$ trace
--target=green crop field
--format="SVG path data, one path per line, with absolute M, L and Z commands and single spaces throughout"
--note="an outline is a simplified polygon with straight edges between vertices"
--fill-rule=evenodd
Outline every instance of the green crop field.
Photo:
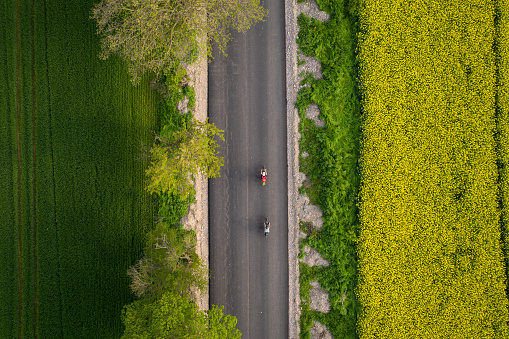
M 131 85 L 124 65 L 116 57 L 103 62 L 97 57 L 100 48 L 93 21 L 89 19 L 93 1 L 81 0 L 49 1 L 4 1 L 0 9 L 0 135 L 0 197 L 0 261 L 3 265 L 0 275 L 0 338 L 119 338 L 123 331 L 120 315 L 122 306 L 132 301 L 126 269 L 141 256 L 144 237 L 152 223 L 151 198 L 143 191 L 145 162 L 138 159 L 141 142 L 149 143 L 156 125 L 156 98 L 146 80 L 136 87 Z

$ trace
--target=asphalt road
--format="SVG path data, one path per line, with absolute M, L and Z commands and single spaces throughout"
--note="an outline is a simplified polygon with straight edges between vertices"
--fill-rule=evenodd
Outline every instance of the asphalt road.
M 270 10 L 267 22 L 257 23 L 246 34 L 235 34 L 227 49 L 227 57 L 215 54 L 215 59 L 209 64 L 208 97 L 209 120 L 225 131 L 225 142 L 221 142 L 220 152 L 226 162 L 221 171 L 221 178 L 209 179 L 209 257 L 211 274 L 210 283 L 210 304 L 225 305 L 225 313 L 236 315 L 243 339 L 288 338 L 288 262 L 286 112 L 285 73 L 285 18 L 283 1 L 266 0 L 264 6 Z M 263 165 L 268 169 L 267 185 L 261 186 L 260 170 Z M 263 233 L 263 222 L 266 216 L 272 224 L 269 236 L 265 237 Z

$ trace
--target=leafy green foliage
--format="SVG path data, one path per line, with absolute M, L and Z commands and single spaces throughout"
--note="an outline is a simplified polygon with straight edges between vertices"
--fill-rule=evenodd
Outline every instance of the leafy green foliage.
M 184 98 L 183 93 L 179 92 L 170 92 L 168 97 L 160 100 L 159 107 L 159 114 L 161 126 L 160 135 L 170 135 L 174 132 L 180 130 L 187 125 L 192 117 L 192 113 L 180 114 L 177 109 L 177 103 Z
M 167 70 L 163 76 L 164 82 L 168 89 L 169 93 L 173 94 L 182 92 L 182 86 L 181 84 L 187 75 L 186 70 L 178 63 Z
M 181 63 L 192 63 L 199 54 L 200 49 L 210 56 L 213 41 L 223 54 L 226 44 L 231 38 L 231 30 L 245 32 L 253 24 L 261 20 L 266 16 L 267 12 L 260 4 L 258 0 L 237 1 L 233 0 L 210 1 L 206 0 L 189 1 L 151 0 L 138 1 L 126 0 L 104 0 L 94 6 L 92 16 L 97 22 L 97 33 L 101 36 L 102 50 L 101 57 L 105 59 L 111 54 L 116 54 L 126 61 L 133 82 L 137 83 L 142 75 L 149 72 L 159 75 L 166 74 L 170 71 L 181 68 Z
M 357 17 L 362 6 L 364 0 L 317 0 L 317 4 L 318 3 L 321 10 L 330 13 L 335 13 L 341 16 L 343 15 L 353 17 Z
M 359 306 L 354 292 L 357 284 L 356 241 L 356 234 L 358 226 L 356 200 L 359 183 L 357 168 L 357 160 L 359 156 L 360 124 L 360 111 L 359 96 L 356 82 L 357 72 L 355 55 L 357 28 L 356 18 L 349 9 L 352 2 L 342 1 L 319 1 L 320 9 L 328 11 L 331 16 L 330 21 L 323 22 L 301 15 L 297 18 L 300 26 L 298 42 L 302 53 L 309 56 L 314 56 L 321 62 L 323 79 L 315 80 L 307 74 L 302 74 L 303 78 L 300 85 L 307 85 L 300 90 L 296 104 L 301 119 L 300 128 L 301 137 L 300 146 L 301 152 L 306 152 L 308 156 L 300 156 L 301 169 L 308 178 L 302 186 L 312 202 L 319 205 L 324 212 L 324 227 L 319 233 L 311 227 L 306 227 L 307 238 L 302 242 L 315 248 L 330 262 L 330 266 L 317 270 L 304 269 L 301 286 L 306 294 L 308 288 L 303 281 L 318 280 L 324 289 L 328 290 L 331 303 L 331 310 L 329 314 L 310 311 L 308 306 L 304 301 L 301 322 L 301 338 L 308 338 L 313 319 L 325 324 L 335 337 L 348 338 L 357 338 L 355 327 Z M 311 119 L 306 118 L 305 112 L 311 103 L 316 103 L 321 110 L 320 118 L 325 121 L 325 128 L 317 127 Z
M 229 315 L 225 315 L 223 312 L 224 306 L 212 305 L 211 309 L 206 311 L 208 324 L 208 330 L 206 338 L 215 339 L 241 339 L 241 333 L 236 327 L 237 321 L 236 317 Z
M 176 131 L 169 135 L 156 136 L 156 141 L 150 150 L 151 162 L 146 172 L 148 179 L 147 190 L 151 193 L 171 193 L 178 194 L 185 200 L 193 191 L 193 185 L 194 175 L 202 174 L 207 178 L 219 177 L 219 170 L 223 163 L 223 158 L 218 156 L 216 149 L 218 145 L 214 138 L 216 136 L 223 141 L 222 131 L 218 129 L 214 125 L 207 122 L 202 123 L 192 117 L 186 125 L 180 130 Z
M 194 251 L 196 240 L 194 232 L 188 231 L 182 229 L 170 227 L 166 222 L 160 222 L 147 236 L 147 241 L 145 251 L 145 257 L 139 260 L 137 264 L 131 267 L 128 272 L 132 279 L 131 290 L 139 297 L 152 300 L 160 298 L 163 293 L 167 291 L 172 291 L 184 296 L 190 297 L 191 290 L 195 288 L 202 290 L 206 287 L 206 278 L 207 274 L 204 266 L 202 262 Z
M 128 273 L 132 280 L 131 289 L 140 299 L 126 306 L 122 313 L 122 319 L 126 328 L 122 338 L 207 338 L 216 339 L 229 338 L 236 339 L 241 337 L 241 333 L 236 327 L 237 321 L 236 317 L 223 314 L 223 307 L 214 305 L 211 309 L 204 312 L 200 311 L 192 298 L 195 291 L 204 291 L 207 283 L 207 272 L 205 267 L 195 251 L 196 235 L 191 231 L 186 231 L 179 227 L 174 227 L 163 221 L 157 225 L 147 236 L 145 252 L 145 257 L 129 269 Z M 176 219 L 180 214 L 178 206 L 186 210 L 191 200 L 183 201 L 177 196 L 171 196 L 168 202 L 173 201 L 177 207 L 168 213 L 168 219 Z
M 189 86 L 185 86 L 183 90 L 184 96 L 185 94 L 188 98 L 189 99 L 188 106 L 189 109 L 194 109 L 196 101 L 195 92 L 193 87 Z
M 122 338 L 127 339 L 133 338 L 146 339 L 183 338 L 202 338 L 202 335 L 206 328 L 205 319 L 198 309 L 197 305 L 189 299 L 174 292 L 165 292 L 160 299 L 154 301 L 140 300 L 136 301 L 125 308 L 122 315 L 122 319 L 126 328 Z
M 189 209 L 189 205 L 195 201 L 193 195 L 190 195 L 187 199 L 183 200 L 179 195 L 171 193 L 163 193 L 158 195 L 159 200 L 158 209 L 158 218 L 166 223 L 171 226 L 178 226 L 182 218 L 187 214 Z
M 202 123 L 193 118 L 192 113 L 179 114 L 176 107 L 178 102 L 187 95 L 189 99 L 188 107 L 195 104 L 194 88 L 185 86 L 176 91 L 170 91 L 166 98 L 161 100 L 159 107 L 159 112 L 161 123 L 161 132 L 156 137 L 156 141 L 148 152 L 152 163 L 146 171 L 148 182 L 147 189 L 152 193 L 164 194 L 166 196 L 173 194 L 179 196 L 182 201 L 188 199 L 194 192 L 193 185 L 194 175 L 201 173 L 208 177 L 214 177 L 219 175 L 219 169 L 223 163 L 223 159 L 217 156 L 216 149 L 218 145 L 214 137 L 224 140 L 222 131 L 207 122 Z
M 300 337 L 303 339 L 310 339 L 311 335 L 309 330 L 313 327 L 314 312 L 310 309 L 309 304 L 309 293 L 312 287 L 310 283 L 315 277 L 318 273 L 320 269 L 319 267 L 311 267 L 301 262 L 299 264 L 300 277 L 299 275 L 300 291 L 301 306 L 300 329 Z
M 205 312 L 201 312 L 194 302 L 174 292 L 165 292 L 161 298 L 155 301 L 139 300 L 127 306 L 124 310 L 122 315 L 122 319 L 126 327 L 123 337 L 123 339 L 155 339 L 178 338 L 201 339 L 241 339 L 241 332 L 235 327 L 237 322 L 235 317 L 223 314 L 223 307 L 214 306 L 209 310 Z
M 236 327 L 237 321 L 235 317 L 223 314 L 223 307 L 213 305 L 211 309 L 205 312 L 199 311 L 193 299 L 197 291 L 204 291 L 207 283 L 208 273 L 202 261 L 195 252 L 196 236 L 194 232 L 183 229 L 180 220 L 188 211 L 189 205 L 195 201 L 192 185 L 188 195 L 184 196 L 176 192 L 165 191 L 154 194 L 158 199 L 157 216 L 158 224 L 146 235 L 145 256 L 128 270 L 128 274 L 131 278 L 131 289 L 140 299 L 125 307 L 122 314 L 122 319 L 126 328 L 123 338 L 166 338 L 170 337 L 181 338 L 240 338 L 241 333 Z M 189 131 L 190 126 L 199 123 L 189 114 L 180 115 L 175 106 L 186 95 L 190 99 L 189 104 L 194 100 L 194 91 L 190 86 L 173 90 L 160 102 L 159 113 L 162 135 L 172 136 L 178 140 L 178 136 Z M 161 142 L 170 140 L 169 137 Z

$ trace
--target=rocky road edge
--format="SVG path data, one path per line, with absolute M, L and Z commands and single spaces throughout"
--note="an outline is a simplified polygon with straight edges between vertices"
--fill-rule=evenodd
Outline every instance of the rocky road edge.
M 196 201 L 190 206 L 188 214 L 182 219 L 183 227 L 188 230 L 195 230 L 197 239 L 196 250 L 198 255 L 202 260 L 205 265 L 208 273 L 209 267 L 209 233 L 208 210 L 208 181 L 203 175 L 195 176 L 194 188 L 196 193 L 195 197 Z M 208 77 L 208 63 L 207 58 L 202 52 L 201 55 L 193 64 L 187 66 L 186 68 L 189 79 L 188 85 L 194 88 L 196 101 L 193 111 L 193 116 L 198 120 L 203 122 L 207 119 Z M 208 286 L 204 292 L 195 291 L 195 300 L 200 310 L 209 310 L 209 289 Z
M 297 17 L 296 0 L 285 0 L 285 22 L 286 78 L 287 120 L 287 152 L 288 174 L 288 254 L 289 276 L 289 338 L 294 339 L 299 339 L 300 300 L 298 255 L 299 253 L 299 231 L 296 207 L 298 191 L 299 167 L 299 156 L 298 141 L 299 137 L 298 126 L 299 121 L 298 114 L 295 104 L 299 87 L 297 64 L 297 45 L 296 41 L 298 32 Z

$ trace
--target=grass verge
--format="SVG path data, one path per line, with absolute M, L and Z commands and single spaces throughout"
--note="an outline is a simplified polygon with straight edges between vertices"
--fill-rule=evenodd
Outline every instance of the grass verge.
M 320 269 L 307 267 L 301 263 L 301 298 L 303 302 L 301 321 L 301 338 L 310 338 L 309 330 L 312 325 L 312 320 L 317 320 L 326 325 L 335 337 L 348 338 L 356 338 L 356 324 L 359 307 L 355 293 L 357 283 L 356 250 L 355 245 L 358 226 L 356 200 L 359 183 L 357 168 L 357 160 L 359 156 L 360 121 L 360 107 L 357 87 L 356 48 L 357 23 L 355 15 L 355 3 L 346 1 L 318 1 L 321 10 L 328 12 L 331 16 L 330 20 L 323 23 L 300 14 L 298 20 L 300 28 L 298 43 L 303 54 L 316 57 L 321 63 L 323 79 L 317 80 L 310 76 L 303 75 L 302 88 L 298 96 L 297 106 L 301 120 L 300 129 L 301 136 L 300 151 L 309 153 L 307 157 L 300 156 L 301 171 L 307 175 L 308 179 L 300 190 L 309 196 L 312 203 L 317 204 L 324 212 L 323 217 L 324 225 L 321 231 L 308 232 L 308 236 L 300 246 L 307 245 L 317 249 L 324 258 L 330 262 L 330 266 Z M 307 302 L 309 295 L 309 284 L 310 280 L 317 280 L 329 293 L 331 312 L 324 314 L 310 310 Z M 312 120 L 306 118 L 305 111 L 311 103 L 316 103 L 320 109 L 320 118 L 325 121 L 325 128 L 316 127 Z

